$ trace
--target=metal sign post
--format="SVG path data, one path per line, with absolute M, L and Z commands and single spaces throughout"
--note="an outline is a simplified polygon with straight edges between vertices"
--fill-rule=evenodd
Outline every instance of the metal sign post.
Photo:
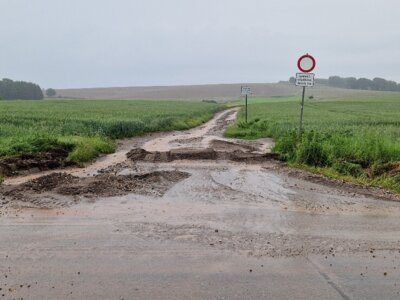
M 300 123 L 299 127 L 298 136 L 300 138 L 302 133 L 303 119 L 304 108 L 305 92 L 306 88 L 307 87 L 303 86 L 302 99 L 301 108 Z
M 246 93 L 245 98 L 245 109 L 246 107 L 245 111 L 246 109 L 245 114 L 245 120 L 247 124 L 248 120 L 248 96 Z
M 241 89 L 241 94 L 245 96 L 245 121 L 247 124 L 248 120 L 248 95 L 252 94 L 251 93 L 251 88 L 246 86 L 242 86 Z
M 296 73 L 296 86 L 303 86 L 302 96 L 301 109 L 300 118 L 300 122 L 298 134 L 298 138 L 300 139 L 302 134 L 304 108 L 304 106 L 306 87 L 310 87 L 314 86 L 314 78 L 315 74 L 309 72 L 315 69 L 316 63 L 315 59 L 311 55 L 307 54 L 299 58 L 297 65 L 299 69 L 302 73 Z

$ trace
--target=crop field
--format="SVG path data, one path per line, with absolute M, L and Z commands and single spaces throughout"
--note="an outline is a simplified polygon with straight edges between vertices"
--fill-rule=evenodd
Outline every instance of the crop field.
M 241 110 L 237 123 L 225 132 L 225 136 L 252 139 L 266 137 L 272 137 L 277 141 L 273 151 L 281 154 L 283 158 L 292 164 L 297 165 L 338 178 L 344 178 L 387 188 L 400 192 L 400 94 L 389 95 L 385 94 L 380 96 L 358 97 L 320 101 L 311 99 L 306 100 L 304 115 L 304 132 L 300 141 L 297 134 L 300 112 L 300 99 L 295 97 L 283 98 L 263 98 L 249 99 L 249 123 L 244 123 L 244 109 Z
M 96 101 L 74 100 L 56 101 L 45 100 L 43 101 L 0 101 L 0 157 L 45 151 L 60 147 L 70 152 L 68 159 L 76 162 L 89 161 L 101 153 L 112 153 L 115 149 L 114 139 L 137 136 L 149 132 L 187 129 L 201 124 L 211 118 L 216 111 L 220 110 L 221 106 L 215 104 L 194 102 L 156 101 L 120 101 L 114 100 L 110 101 L 102 100 Z

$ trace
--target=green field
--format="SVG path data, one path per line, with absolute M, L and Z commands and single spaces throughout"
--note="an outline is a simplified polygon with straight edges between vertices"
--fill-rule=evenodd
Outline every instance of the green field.
M 157 101 L 77 100 L 45 100 L 41 101 L 0 101 L 0 157 L 51 150 L 53 148 L 62 148 L 71 151 L 68 160 L 78 162 L 89 161 L 101 153 L 111 153 L 116 149 L 113 140 L 128 137 L 138 136 L 148 132 L 176 130 L 185 129 L 196 126 L 210 119 L 216 111 L 220 110 L 221 106 L 214 104 L 193 102 Z
M 244 109 L 241 110 L 237 123 L 226 131 L 226 136 L 250 139 L 265 137 L 272 137 L 277 141 L 274 151 L 281 154 L 283 158 L 293 164 L 301 166 L 335 177 L 346 177 L 353 180 L 374 185 L 388 187 L 400 193 L 400 94 L 365 97 L 319 101 L 306 99 L 304 115 L 304 132 L 300 141 L 297 134 L 299 124 L 300 106 L 300 99 L 292 97 L 288 98 L 280 98 L 249 99 L 249 123 L 244 123 Z

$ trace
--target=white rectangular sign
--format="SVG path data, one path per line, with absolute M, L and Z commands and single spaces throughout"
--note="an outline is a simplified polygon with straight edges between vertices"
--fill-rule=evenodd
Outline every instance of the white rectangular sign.
M 244 95 L 251 95 L 251 88 L 249 87 L 243 87 L 242 85 L 241 90 L 241 94 Z
M 314 80 L 315 74 L 311 73 L 297 73 L 296 76 L 296 86 L 310 87 L 314 86 Z

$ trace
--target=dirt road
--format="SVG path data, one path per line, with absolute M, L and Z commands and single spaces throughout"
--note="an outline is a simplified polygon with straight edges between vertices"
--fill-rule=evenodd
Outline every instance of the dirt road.
M 223 139 L 222 132 L 235 118 L 237 110 L 233 109 L 219 114 L 207 124 L 189 131 L 154 135 L 123 142 L 118 153 L 103 158 L 87 169 L 69 169 L 62 173 L 55 171 L 44 174 L 11 179 L 0 189 L 0 298 L 11 299 L 295 299 L 400 299 L 400 204 L 396 196 L 383 191 L 348 185 L 290 169 L 262 154 L 272 147 L 272 141 L 267 139 L 252 142 Z

